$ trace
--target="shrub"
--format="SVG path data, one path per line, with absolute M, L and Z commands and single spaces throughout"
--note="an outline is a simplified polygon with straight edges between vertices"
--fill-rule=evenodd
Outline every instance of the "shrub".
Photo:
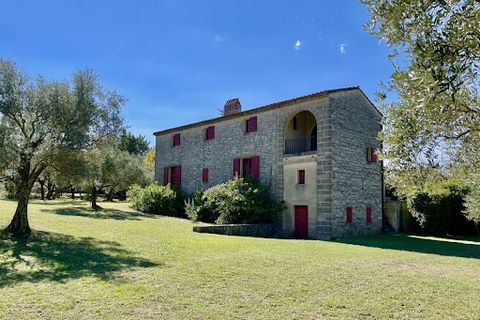
M 202 189 L 195 191 L 192 195 L 185 200 L 185 212 L 188 218 L 193 221 L 200 221 L 212 223 L 217 219 L 209 212 L 203 204 L 204 204 L 203 196 L 205 191 Z
M 186 203 L 186 211 L 188 216 L 195 221 L 213 222 L 219 224 L 248 223 L 268 223 L 273 221 L 275 214 L 282 210 L 283 206 L 272 199 L 265 187 L 254 181 L 245 180 L 241 178 L 236 178 L 193 195 Z
M 153 183 L 142 189 L 139 185 L 134 185 L 128 190 L 127 195 L 128 199 L 132 202 L 134 209 L 147 213 L 174 216 L 182 216 L 182 211 L 178 209 L 179 194 L 168 185 L 164 186 L 158 185 L 157 183 Z
M 465 209 L 464 202 L 464 198 L 466 194 L 466 190 L 455 189 L 451 189 L 449 193 L 441 195 L 432 196 L 425 193 L 418 193 L 409 200 L 409 205 L 412 215 L 416 219 L 419 224 L 421 229 L 419 231 L 434 235 L 444 236 L 445 235 L 473 235 L 477 233 L 474 222 L 468 220 L 464 214 Z

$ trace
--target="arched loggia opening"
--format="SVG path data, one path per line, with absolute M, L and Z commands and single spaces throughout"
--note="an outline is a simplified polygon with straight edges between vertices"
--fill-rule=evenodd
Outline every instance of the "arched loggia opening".
M 287 121 L 284 131 L 285 147 L 284 154 L 291 154 L 300 153 L 317 150 L 317 124 L 314 115 L 308 111 L 303 111 L 296 114 Z

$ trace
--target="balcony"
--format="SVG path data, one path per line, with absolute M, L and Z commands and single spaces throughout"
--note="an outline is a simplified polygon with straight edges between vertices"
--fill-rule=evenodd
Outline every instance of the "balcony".
M 295 154 L 307 152 L 312 151 L 316 151 L 317 149 L 317 137 L 315 134 L 314 136 L 310 136 L 309 138 L 285 140 L 285 154 Z

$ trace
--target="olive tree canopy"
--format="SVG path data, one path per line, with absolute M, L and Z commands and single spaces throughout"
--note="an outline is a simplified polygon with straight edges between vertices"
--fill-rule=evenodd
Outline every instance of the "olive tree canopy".
M 115 92 L 110 92 L 103 89 L 94 73 L 89 70 L 83 70 L 74 74 L 71 82 L 50 81 L 40 76 L 32 79 L 20 71 L 14 63 L 0 59 L 0 161 L 0 174 L 14 183 L 17 191 L 18 207 L 7 231 L 14 234 L 25 234 L 30 232 L 27 213 L 28 200 L 32 187 L 39 176 L 48 166 L 57 153 L 63 150 L 77 150 L 91 148 L 104 139 L 123 131 L 123 121 L 119 111 L 126 100 Z

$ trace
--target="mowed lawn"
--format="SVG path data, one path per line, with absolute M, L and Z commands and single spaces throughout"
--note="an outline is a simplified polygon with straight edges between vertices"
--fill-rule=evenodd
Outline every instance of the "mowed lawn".
M 175 218 L 146 216 L 132 210 L 125 203 L 101 204 L 106 210 L 95 212 L 88 210 L 84 202 L 58 202 L 49 203 L 33 202 L 30 207 L 30 223 L 37 233 L 28 241 L 12 241 L 4 237 L 0 239 L 0 319 L 120 319 L 124 318 L 181 319 L 414 319 L 480 319 L 480 238 L 459 240 L 398 236 L 382 236 L 342 239 L 335 242 L 268 239 L 224 236 L 192 233 L 192 222 Z M 0 205 L 0 226 L 6 226 L 14 212 L 15 202 L 1 200 Z

